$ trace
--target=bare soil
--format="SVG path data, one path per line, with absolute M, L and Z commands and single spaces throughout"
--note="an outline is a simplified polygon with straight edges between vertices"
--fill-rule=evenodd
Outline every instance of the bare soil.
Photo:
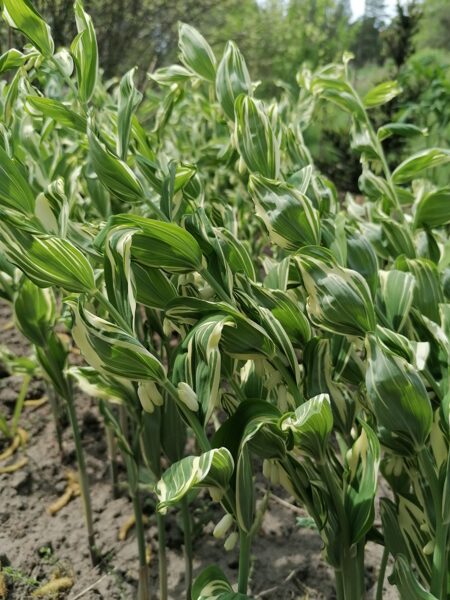
M 48 403 L 37 409 L 25 408 L 20 424 L 31 436 L 22 454 L 17 454 L 2 465 L 13 463 L 23 456 L 29 458 L 26 466 L 14 473 L 0 475 L 0 564 L 7 568 L 8 600 L 32 599 L 33 590 L 56 574 L 71 576 L 74 581 L 73 587 L 58 597 L 73 600 L 81 597 L 85 600 L 134 600 L 137 596 L 137 548 L 133 530 L 124 542 L 118 540 L 118 530 L 132 513 L 131 503 L 126 494 L 113 500 L 110 484 L 103 422 L 94 401 L 79 393 L 77 400 L 77 409 L 87 459 L 98 544 L 102 559 L 98 567 L 92 568 L 90 563 L 80 498 L 76 497 L 53 517 L 46 510 L 64 491 L 66 484 L 66 470 L 76 470 L 74 447 L 69 426 L 64 431 L 64 459 L 60 456 Z M 272 498 L 252 550 L 251 595 L 258 599 L 287 600 L 332 600 L 335 596 L 333 574 L 321 557 L 321 539 L 315 530 L 298 527 L 296 512 Z M 221 516 L 217 510 L 206 513 L 200 498 L 191 506 L 198 530 L 194 544 L 194 575 L 210 564 L 219 564 L 234 582 L 237 577 L 238 558 L 237 549 L 225 554 L 221 545 L 211 534 L 214 524 Z M 175 511 L 167 517 L 167 532 L 169 587 L 171 600 L 184 600 L 184 562 L 182 544 L 183 537 Z M 17 355 L 28 355 L 32 350 L 15 328 L 5 328 L 11 320 L 11 311 L 6 303 L 0 302 L 0 343 Z M 11 415 L 21 383 L 21 376 L 10 376 L 0 364 L 0 412 Z M 146 530 L 147 542 L 152 550 L 150 564 L 154 596 L 157 597 L 157 533 L 151 503 L 145 507 L 149 520 Z M 367 552 L 367 598 L 374 598 L 374 586 L 382 551 L 374 545 L 369 545 Z M 35 377 L 30 386 L 27 398 L 40 398 L 45 392 L 44 381 Z M 384 600 L 398 599 L 397 593 L 386 584 Z M 289 499 L 280 489 L 279 496 L 289 504 Z

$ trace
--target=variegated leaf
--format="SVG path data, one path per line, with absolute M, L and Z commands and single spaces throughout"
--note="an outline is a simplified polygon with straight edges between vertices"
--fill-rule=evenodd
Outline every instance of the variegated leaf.
M 134 337 L 116 325 L 101 318 L 86 310 L 81 303 L 70 301 L 69 305 L 72 311 L 74 321 L 72 329 L 73 337 L 87 363 L 101 373 L 135 381 L 157 381 L 164 382 L 166 378 L 165 369 L 156 357 L 152 354 Z
M 168 507 L 175 505 L 193 489 L 197 487 L 205 487 L 209 488 L 215 501 L 219 501 L 226 491 L 234 469 L 234 461 L 229 451 L 225 448 L 216 448 L 197 457 L 189 456 L 176 463 L 167 469 L 158 483 L 156 489 L 158 500 L 157 510 L 164 514 Z
M 286 184 L 257 175 L 251 174 L 249 182 L 249 189 L 255 203 L 257 213 L 263 221 L 269 233 L 272 242 L 288 250 L 295 251 L 304 246 L 318 244 L 320 236 L 320 226 L 319 217 L 311 202 L 305 195 Z
M 364 336 L 367 332 L 375 331 L 376 323 L 374 309 L 368 285 L 358 272 L 338 266 L 330 254 L 321 248 L 310 247 L 301 251 L 296 257 L 308 295 L 307 307 L 311 320 L 318 326 L 329 331 L 343 335 Z

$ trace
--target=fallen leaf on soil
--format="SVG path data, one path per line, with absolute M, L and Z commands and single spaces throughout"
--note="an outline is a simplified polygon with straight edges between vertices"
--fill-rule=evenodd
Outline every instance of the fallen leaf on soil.
M 45 584 L 33 592 L 33 597 L 43 597 L 51 595 L 55 595 L 62 591 L 70 589 L 74 584 L 74 580 L 68 576 L 54 579 Z
M 80 487 L 78 481 L 77 475 L 73 471 L 69 471 L 65 474 L 68 481 L 68 484 L 63 494 L 54 502 L 47 508 L 47 512 L 51 515 L 54 515 L 67 505 L 72 498 L 80 495 Z
M 119 530 L 118 537 L 119 541 L 125 541 L 127 537 L 129 531 L 135 524 L 135 517 L 136 516 L 132 515 L 122 524 Z M 147 517 L 143 516 L 143 524 L 147 524 L 148 520 Z
M 12 456 L 19 447 L 25 444 L 28 440 L 29 436 L 27 432 L 22 428 L 18 428 L 17 432 L 13 440 L 10 445 L 5 451 L 0 454 L 0 461 L 3 461 Z
M 45 395 L 38 399 L 26 400 L 25 402 L 25 406 L 34 410 L 38 408 L 47 403 L 49 397 Z
M 0 571 L 0 600 L 3 600 L 7 598 L 8 591 L 7 588 L 6 579 L 4 574 Z
M 0 467 L 0 474 L 8 474 L 13 473 L 23 467 L 28 463 L 28 457 L 24 457 L 18 461 L 14 464 L 3 467 Z

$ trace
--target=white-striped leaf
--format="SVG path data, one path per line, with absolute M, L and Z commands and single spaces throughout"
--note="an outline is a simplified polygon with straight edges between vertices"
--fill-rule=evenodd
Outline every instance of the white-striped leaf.
M 384 104 L 390 101 L 403 91 L 396 81 L 386 81 L 372 88 L 365 96 L 363 100 L 364 106 L 367 108 L 373 108 Z
M 409 181 L 421 174 L 424 170 L 436 167 L 446 163 L 450 161 L 450 150 L 441 148 L 428 148 L 430 149 L 423 150 L 409 157 L 396 168 L 392 175 L 393 181 L 396 183 L 404 183 Z
M 438 600 L 438 598 L 426 590 L 418 581 L 407 559 L 403 555 L 399 555 L 395 561 L 392 579 L 401 594 L 401 597 L 410 600 Z
M 343 335 L 350 335 L 363 336 L 368 332 L 374 331 L 376 326 L 376 320 L 369 288 L 366 282 L 358 272 L 341 267 L 336 264 L 331 254 L 324 249 L 312 247 L 311 249 L 306 248 L 296 256 L 308 295 L 307 309 L 311 320 L 318 326 L 329 331 Z
M 407 361 L 387 350 L 373 335 L 369 335 L 366 340 L 366 347 L 368 358 L 368 366 L 366 374 L 366 382 L 367 394 L 376 418 L 380 437 L 383 444 L 399 454 L 406 454 L 419 451 L 424 445 L 431 430 L 432 420 L 432 409 L 426 389 L 418 373 Z
M 48 185 L 46 190 L 37 196 L 35 206 L 35 214 L 41 223 L 46 232 L 64 238 L 66 237 L 70 209 L 68 200 L 65 193 L 63 178 L 59 178 Z
M 23 278 L 14 301 L 14 315 L 15 321 L 19 329 L 32 343 L 38 346 L 45 346 L 55 321 L 55 298 L 52 290 L 40 288 L 27 278 Z
M 280 153 L 279 142 L 272 127 L 269 119 L 264 109 L 262 102 L 242 94 L 235 100 L 235 136 L 238 149 L 241 156 L 250 172 L 258 173 L 269 179 L 278 179 L 280 166 Z
M 103 319 L 84 309 L 83 304 L 71 301 L 69 305 L 73 315 L 73 325 L 72 329 L 73 337 L 87 363 L 103 374 L 136 381 L 166 381 L 165 369 L 156 357 L 152 354 L 134 337 L 116 325 Z
M 217 502 L 223 496 L 227 488 L 234 469 L 234 463 L 231 453 L 225 448 L 216 448 L 196 457 L 189 456 L 176 463 L 167 469 L 158 483 L 156 489 L 158 500 L 157 510 L 164 514 L 168 507 L 175 505 L 194 488 L 203 487 L 210 488 Z
M 250 600 L 248 596 L 244 594 L 233 592 L 233 588 L 220 568 L 214 565 L 207 568 L 202 571 L 195 580 L 192 589 L 192 596 L 191 600 Z
M 8 259 L 20 269 L 39 287 L 59 286 L 70 292 L 91 292 L 96 289 L 95 286 L 93 269 L 83 254 L 70 241 L 54 236 L 35 236 L 11 226 L 3 225 L 0 228 L 0 242 L 3 246 Z
M 45 117 L 51 118 L 64 127 L 75 130 L 81 133 L 86 133 L 87 123 L 85 118 L 70 109 L 61 102 L 53 99 L 36 96 L 27 96 L 27 105 L 28 111 L 33 115 L 42 115 Z
M 130 137 L 133 116 L 143 97 L 141 93 L 135 86 L 134 81 L 135 67 L 127 72 L 122 78 L 119 87 L 118 110 L 118 128 L 117 153 L 120 158 L 125 161 L 127 156 L 128 148 Z
M 24 54 L 15 48 L 11 48 L 4 53 L 0 57 L 0 74 L 1 74 L 8 70 L 17 68 L 22 66 L 29 60 L 35 58 L 39 54 L 35 51 Z
M 333 417 L 329 398 L 328 394 L 320 394 L 307 401 L 298 407 L 295 412 L 284 416 L 281 425 L 282 430 L 289 433 L 292 437 L 293 445 L 301 452 L 318 460 L 322 460 L 324 458 L 333 426 Z
M 4 149 L 0 145 L 0 207 L 5 207 L 27 216 L 32 216 L 34 212 L 35 198 L 33 191 L 25 176 L 25 172 L 15 159 L 10 158 Z
M 440 324 L 439 304 L 444 302 L 444 296 L 441 284 L 440 277 L 437 267 L 431 260 L 425 259 L 417 259 L 411 260 L 399 258 L 396 263 L 401 270 L 408 271 L 414 276 L 416 284 L 414 288 L 413 307 L 419 310 L 420 314 Z
M 216 83 L 216 93 L 223 110 L 229 119 L 233 121 L 235 116 L 234 109 L 234 104 L 237 97 L 242 93 L 252 96 L 252 86 L 250 76 L 244 58 L 238 48 L 233 42 L 228 41 L 223 56 L 217 68 Z
M 393 269 L 389 271 L 379 271 L 380 283 L 380 289 L 385 308 L 385 312 L 389 325 L 395 330 L 400 332 L 408 316 L 413 301 L 415 284 L 416 284 L 414 276 L 409 273 Z
M 263 221 L 273 242 L 286 250 L 297 251 L 301 246 L 318 244 L 320 239 L 320 224 L 318 214 L 306 196 L 288 185 L 278 181 L 270 180 L 264 177 L 251 174 L 249 182 L 249 189 L 255 203 L 257 213 Z
M 131 267 L 131 247 L 134 233 L 139 230 L 123 226 L 118 226 L 109 230 L 105 241 L 104 268 L 104 275 L 106 287 L 109 299 L 131 328 L 134 329 L 134 325 L 136 306 L 136 286 L 134 278 L 134 274 Z
M 374 502 L 378 485 L 378 474 L 381 454 L 380 445 L 375 433 L 366 423 L 362 421 L 360 434 L 347 454 L 346 460 L 349 476 L 348 484 L 345 490 L 345 508 L 351 532 L 351 542 L 355 544 L 362 540 L 373 525 L 375 514 Z
M 414 222 L 414 227 L 424 227 L 429 228 L 442 227 L 450 222 L 450 187 L 445 187 L 427 193 L 421 197 L 415 207 Z
M 72 366 L 67 371 L 68 375 L 74 378 L 77 384 L 83 392 L 96 399 L 100 398 L 116 404 L 122 404 L 126 399 L 135 400 L 136 396 L 132 383 L 124 380 L 119 381 L 110 376 L 107 378 L 103 376 L 95 369 L 91 367 L 76 367 Z
M 194 237 L 183 228 L 173 223 L 169 223 L 134 215 L 123 214 L 111 217 L 98 239 L 98 244 L 102 245 L 107 234 L 111 228 L 120 225 L 138 230 L 133 236 L 131 251 L 132 259 L 143 266 L 163 269 L 169 272 L 178 273 L 185 273 L 202 270 L 203 264 L 203 256 L 199 245 Z
M 329 397 L 333 413 L 333 420 L 335 424 L 343 433 L 348 434 L 353 425 L 355 410 L 355 402 L 345 386 L 333 380 L 333 376 L 336 372 L 336 368 L 332 363 L 330 347 L 330 340 L 322 338 L 313 338 L 305 347 L 303 360 L 305 372 L 305 392 L 308 397 L 313 397 L 321 394 L 325 394 Z
M 136 202 L 144 199 L 144 191 L 139 180 L 130 167 L 106 147 L 95 134 L 90 126 L 88 130 L 89 152 L 93 168 L 99 179 L 110 192 L 124 202 Z
M 135 262 L 131 264 L 136 287 L 136 298 L 139 303 L 150 308 L 165 309 L 168 303 L 178 295 L 175 287 L 164 273 L 157 268 L 144 267 Z
M 12 27 L 21 31 L 40 52 L 46 56 L 51 56 L 54 51 L 54 43 L 51 34 L 50 28 L 35 9 L 29 0 L 3 0 L 3 14 L 8 24 Z
M 72 42 L 70 49 L 76 68 L 78 87 L 78 92 L 80 99 L 83 103 L 88 103 L 94 92 L 98 76 L 98 54 L 97 41 L 95 32 L 91 17 L 84 10 L 81 0 L 76 0 L 74 7 L 78 34 Z
M 216 60 L 213 51 L 203 36 L 193 27 L 184 23 L 179 23 L 179 41 L 178 43 L 181 54 L 181 59 L 185 66 L 192 70 L 196 74 L 200 77 L 209 81 L 213 82 L 216 74 Z

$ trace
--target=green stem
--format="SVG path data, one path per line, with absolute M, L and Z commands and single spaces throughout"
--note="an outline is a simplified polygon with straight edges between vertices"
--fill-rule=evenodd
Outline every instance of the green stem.
M 184 403 L 180 399 L 176 388 L 168 379 L 162 384 L 168 393 L 175 401 L 178 408 L 193 431 L 202 451 L 205 452 L 210 450 L 210 446 L 209 441 L 202 426 L 197 417 L 192 411 L 188 409 Z
M 240 537 L 239 563 L 238 582 L 238 593 L 247 594 L 248 584 L 250 569 L 250 565 L 251 535 L 245 532 L 241 529 L 239 533 Z
M 356 549 L 356 555 L 353 554 L 348 547 L 342 549 L 341 562 L 340 568 L 337 571 L 336 577 L 337 589 L 337 596 L 338 600 L 361 600 L 365 597 L 364 574 L 364 562 L 363 557 L 364 547 L 363 543 L 359 543 Z
M 113 433 L 110 427 L 106 425 L 105 428 L 106 432 L 107 450 L 108 455 L 110 476 L 111 477 L 112 495 L 115 500 L 119 497 L 118 474 L 118 468 L 116 456 L 116 441 Z
M 11 435 L 14 439 L 15 434 L 16 435 L 20 417 L 22 413 L 26 395 L 28 391 L 29 386 L 31 379 L 31 375 L 25 374 L 23 378 L 22 384 L 15 404 L 13 417 L 12 420 L 12 428 Z
M 304 403 L 304 399 L 297 384 L 287 368 L 279 357 L 275 356 L 271 361 L 276 369 L 281 373 L 288 387 L 288 388 L 296 403 L 296 407 Z
M 168 600 L 167 574 L 166 540 L 165 525 L 165 517 L 156 511 L 156 516 L 158 531 L 158 546 L 159 568 L 159 578 L 160 600 Z
M 109 313 L 111 317 L 115 320 L 116 324 L 123 328 L 128 334 L 134 335 L 134 334 L 130 326 L 115 307 L 113 305 L 101 292 L 100 290 L 96 290 L 93 294 L 93 296 Z
M 76 100 L 78 97 L 78 91 L 70 77 L 66 74 L 61 66 L 58 62 L 54 57 L 50 57 L 49 60 L 51 63 L 56 69 L 68 86 L 72 91 Z
M 232 299 L 222 287 L 220 284 L 206 268 L 199 271 L 200 274 L 210 286 L 217 294 L 222 300 L 228 303 L 233 303 Z
M 139 493 L 137 490 L 132 490 L 132 498 L 135 521 L 135 528 L 138 547 L 139 563 L 139 575 L 138 600 L 150 600 L 150 578 L 149 569 L 147 564 L 145 538 L 144 526 L 142 516 L 142 511 Z
M 192 572 L 192 561 L 193 557 L 192 546 L 192 522 L 187 497 L 185 496 L 181 501 L 181 512 L 183 524 L 184 540 L 185 575 L 186 600 L 190 600 L 191 596 L 192 580 L 193 577 Z
M 71 394 L 67 392 L 66 400 L 69 418 L 73 433 L 80 480 L 80 487 L 88 536 L 88 540 L 91 562 L 94 567 L 98 562 L 98 556 L 95 544 L 95 537 L 89 488 L 87 472 L 83 448 L 82 448 L 80 432 L 73 398 Z
M 423 472 L 422 475 L 430 487 L 434 506 L 435 524 L 435 534 L 431 582 L 431 593 L 441 600 L 447 600 L 447 580 L 448 576 L 447 559 L 448 554 L 447 550 L 448 530 L 448 525 L 443 523 L 442 514 L 442 493 L 439 485 L 439 481 L 431 455 L 427 448 L 423 448 L 419 453 L 419 463 L 422 467 Z
M 335 574 L 336 596 L 337 600 L 345 600 L 345 595 L 343 583 L 343 575 L 341 569 L 335 569 L 334 574 Z
M 382 600 L 383 590 L 384 583 L 386 570 L 388 561 L 389 553 L 387 546 L 384 546 L 378 577 L 376 596 L 375 600 Z
M 62 461 L 64 454 L 62 436 L 61 413 L 61 409 L 60 400 L 56 391 L 54 387 L 48 384 L 47 389 L 47 393 L 49 400 L 50 404 L 55 427 L 56 437 L 61 458 Z

